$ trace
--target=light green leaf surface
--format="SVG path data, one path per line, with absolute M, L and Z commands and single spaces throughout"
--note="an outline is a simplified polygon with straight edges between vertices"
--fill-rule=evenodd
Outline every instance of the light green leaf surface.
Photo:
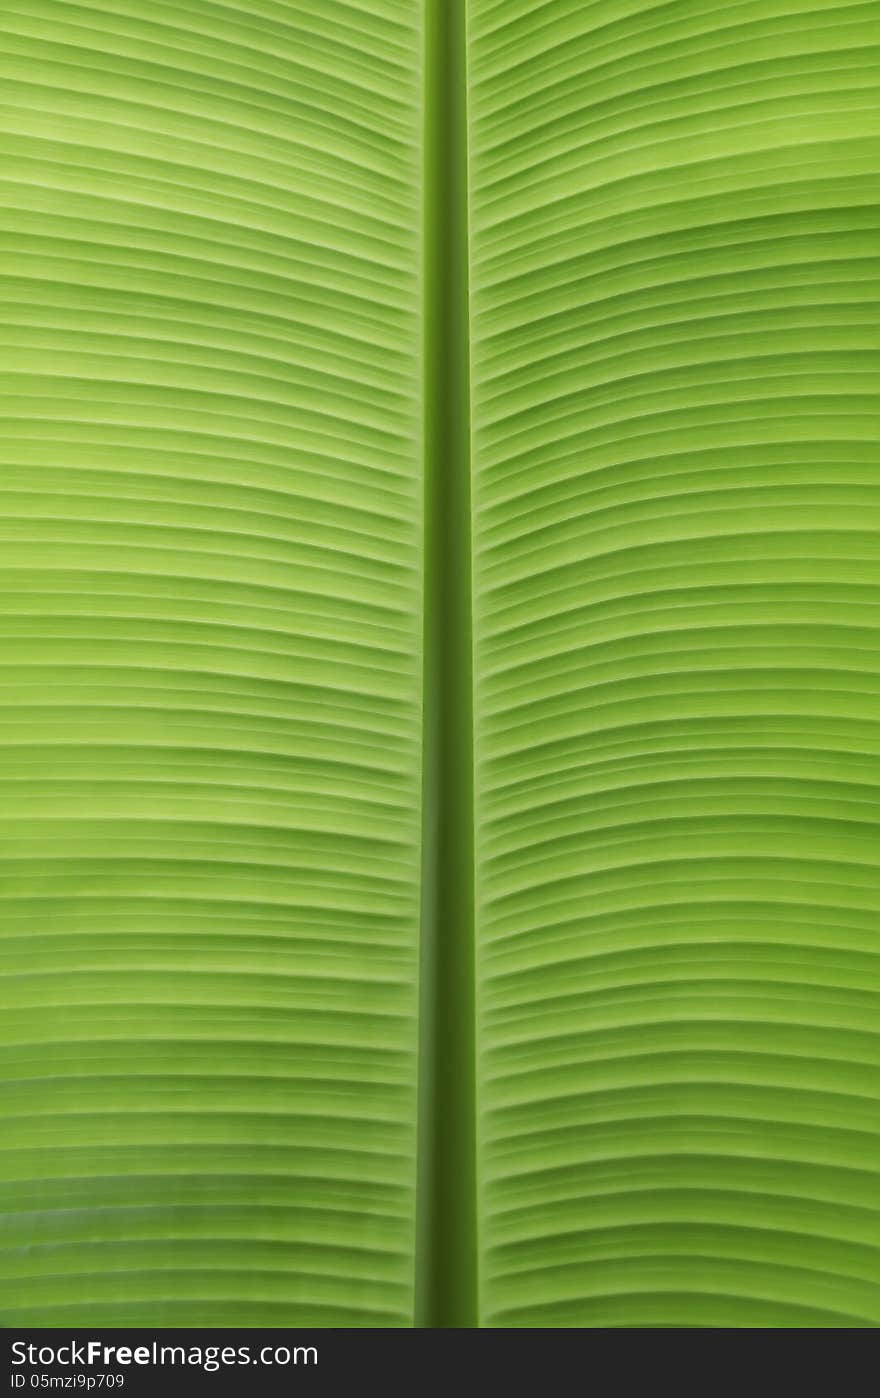
M 412 1320 L 420 755 L 420 30 L 417 4 L 104 0 L 88 4 L 19 0 L 3 9 L 2 290 L 2 753 L 3 1117 L 0 1317 L 7 1323 L 401 1325 Z
M 880 521 L 877 372 L 880 347 L 880 28 L 875 5 L 809 0 L 10 0 L 0 14 L 0 655 L 0 1119 L 0 1324 L 873 1327 L 880 1325 L 880 840 Z M 470 759 L 472 599 L 475 751 Z
M 471 0 L 471 194 L 478 742 L 482 1316 L 487 1325 L 848 1327 L 880 1324 L 878 959 L 880 768 L 878 349 L 880 345 L 877 181 L 880 73 L 876 6 L 760 0 L 718 5 Z

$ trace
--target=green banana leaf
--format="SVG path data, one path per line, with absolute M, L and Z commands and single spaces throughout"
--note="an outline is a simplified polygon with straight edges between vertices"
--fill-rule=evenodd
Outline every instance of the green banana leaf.
M 0 274 L 3 314 L 0 492 L 0 1039 L 0 1324 L 846 1328 L 880 1326 L 880 456 L 877 397 L 880 350 L 880 35 L 876 5 L 792 0 L 9 0 L 0 13 Z

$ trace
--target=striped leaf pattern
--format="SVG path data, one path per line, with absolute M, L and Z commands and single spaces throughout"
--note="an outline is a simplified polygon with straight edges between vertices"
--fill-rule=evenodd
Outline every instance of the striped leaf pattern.
M 427 1254 L 415 1236 L 417 1186 L 431 1176 L 415 1138 L 427 1080 L 472 1124 L 468 1025 L 435 1011 L 419 1094 L 423 818 L 470 809 L 470 764 L 424 776 L 423 733 L 469 726 L 469 698 L 447 673 L 422 690 L 423 658 L 467 651 L 437 642 L 468 546 L 462 533 L 424 574 L 423 421 L 448 409 L 449 480 L 429 453 L 437 499 L 466 500 L 458 250 L 469 237 L 476 911 L 478 1324 L 505 1327 L 874 1327 L 880 1325 L 880 1054 L 877 1047 L 880 902 L 880 503 L 878 470 L 880 28 L 876 4 L 820 0 L 447 0 L 467 22 L 467 64 L 443 0 L 9 0 L 0 13 L 0 280 L 5 334 L 0 356 L 0 948 L 0 1324 L 411 1326 L 415 1278 L 442 1271 L 429 1249 L 468 1242 L 438 1211 Z M 470 927 L 443 924 L 471 895 L 463 874 L 459 895 L 434 899 L 430 968 L 470 992 Z M 430 211 L 457 185 L 458 135 L 437 133 L 467 103 L 469 208 L 444 254 Z M 425 354 L 426 306 L 446 338 Z
M 2 637 L 2 1093 L 0 1316 L 4 1323 L 408 1325 L 412 1317 L 419 832 L 421 563 L 419 230 L 421 113 L 419 4 L 392 0 L 17 0 L 2 8 L 3 143 L 0 158 L 0 251 L 4 310 L 0 622 Z
M 879 1039 L 880 497 L 877 490 L 879 17 L 875 5 L 783 0 L 648 4 L 643 0 L 470 0 L 471 260 L 476 568 L 478 940 L 482 1323 L 498 1326 L 837 1327 L 880 1325 Z

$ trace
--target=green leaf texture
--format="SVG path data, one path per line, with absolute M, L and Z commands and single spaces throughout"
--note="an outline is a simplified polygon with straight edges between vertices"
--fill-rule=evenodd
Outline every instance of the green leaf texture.
M 4 970 L 0 1006 L 0 1324 L 411 1326 L 416 1267 L 436 1324 L 466 1323 L 476 1256 L 483 1326 L 880 1327 L 880 838 L 880 452 L 878 448 L 880 41 L 876 4 L 796 0 L 9 0 L 0 14 L 0 278 L 4 325 L 0 446 L 0 929 Z M 477 1066 L 471 1065 L 470 805 L 474 772 Z M 469 523 L 473 523 L 474 763 L 464 751 L 470 716 Z M 416 1260 L 416 1195 L 430 1226 Z
M 641 0 L 470 0 L 471 260 L 476 575 L 480 1220 L 483 1323 L 496 1326 L 857 1327 L 880 1325 L 878 961 L 880 765 L 880 498 L 878 494 L 878 18 L 876 5 L 784 0 L 649 4 Z
M 3 7 L 0 247 L 3 304 L 0 619 L 5 672 L 0 696 L 3 989 L 0 1316 L 4 1323 L 408 1325 L 412 1318 L 421 694 L 420 270 L 421 22 L 417 0 L 81 0 L 18 0 Z

